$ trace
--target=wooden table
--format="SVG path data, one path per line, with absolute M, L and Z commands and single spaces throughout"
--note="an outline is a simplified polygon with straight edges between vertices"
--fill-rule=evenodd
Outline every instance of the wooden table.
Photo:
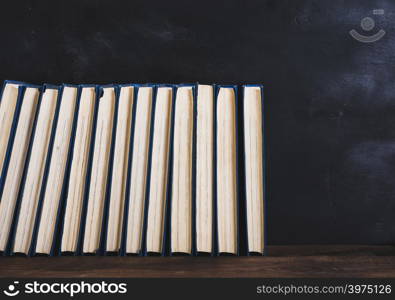
M 284 278 L 331 278 L 348 277 L 379 278 L 390 277 L 395 278 L 395 246 L 323 245 L 304 245 L 302 246 L 268 246 L 268 256 L 264 257 L 98 257 L 36 257 L 32 258 L 18 257 L 0 257 L 0 277 L 36 277 L 40 278 L 67 277 L 81 278 L 90 277 L 142 277 L 146 278 L 171 277 L 198 277 L 202 278 L 213 277 L 232 278 L 239 277 Z

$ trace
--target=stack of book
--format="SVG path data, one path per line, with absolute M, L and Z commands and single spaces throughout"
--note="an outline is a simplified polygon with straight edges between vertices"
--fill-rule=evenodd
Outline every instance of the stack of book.
M 1 95 L 0 113 L 0 252 L 6 255 L 201 255 L 261 255 L 265 253 L 265 175 L 263 89 L 261 85 L 230 86 L 191 84 L 169 85 L 160 84 L 98 85 L 44 85 L 40 86 L 13 81 L 5 81 Z

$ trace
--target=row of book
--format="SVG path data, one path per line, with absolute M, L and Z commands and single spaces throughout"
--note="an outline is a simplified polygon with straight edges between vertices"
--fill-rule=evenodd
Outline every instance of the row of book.
M 191 84 L 170 85 L 160 84 L 88 85 L 36 85 L 7 80 L 3 85 L 0 106 L 0 251 L 5 255 L 178 255 L 261 255 L 265 253 L 265 184 L 263 87 L 259 85 L 231 86 Z

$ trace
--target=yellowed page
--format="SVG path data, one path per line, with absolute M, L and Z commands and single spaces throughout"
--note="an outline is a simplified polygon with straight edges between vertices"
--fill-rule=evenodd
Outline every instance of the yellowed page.
M 126 249 L 127 253 L 138 253 L 141 249 L 142 229 L 146 188 L 147 175 L 148 153 L 150 137 L 150 128 L 153 97 L 153 92 L 151 87 L 141 87 L 138 91 L 138 99 L 136 105 L 136 116 L 134 133 L 133 150 L 132 164 L 130 184 L 129 206 L 128 213 L 127 234 Z
M 263 120 L 262 111 L 261 87 L 246 87 L 244 91 L 244 99 L 243 103 L 244 109 L 244 134 L 245 156 L 246 188 L 247 232 L 248 230 L 248 251 L 262 253 L 264 250 L 264 211 L 263 162 L 263 141 L 262 124 Z
M 13 216 L 22 176 L 24 166 L 26 158 L 37 107 L 39 92 L 38 88 L 26 88 L 21 109 L 14 142 L 7 174 L 3 191 L 0 203 L 0 251 L 4 251 L 6 246 Z
M 36 252 L 39 253 L 50 254 L 51 247 L 53 243 L 56 221 L 64 180 L 64 178 L 71 136 L 77 98 L 77 88 L 71 87 L 65 87 L 63 91 L 62 100 L 60 106 L 59 114 L 55 136 L 52 153 L 47 183 L 45 191 L 36 247 Z
M 153 139 L 151 176 L 150 181 L 150 188 L 147 227 L 147 233 L 146 240 L 148 252 L 161 252 L 163 247 L 162 243 L 164 230 L 164 215 L 165 211 L 168 174 L 169 146 L 170 132 L 170 124 L 172 104 L 172 88 L 163 87 L 158 89 L 156 101 Z
M 38 114 L 37 124 L 34 133 L 32 149 L 29 161 L 26 178 L 23 190 L 21 204 L 14 245 L 14 252 L 18 252 L 28 254 L 35 220 L 37 207 L 39 199 L 47 156 L 48 150 L 58 99 L 58 90 L 47 88 L 43 94 Z
M 96 131 L 90 186 L 84 239 L 83 250 L 84 253 L 93 253 L 97 251 L 99 247 L 102 223 L 103 214 L 107 183 L 110 152 L 112 137 L 113 123 L 115 104 L 115 93 L 114 88 L 104 88 L 102 97 L 99 101 L 99 106 Z
M 93 121 L 96 94 L 94 87 L 84 87 L 81 92 L 74 146 L 71 165 L 70 176 L 67 195 L 63 230 L 61 250 L 63 252 L 75 252 L 77 248 L 78 237 L 80 229 L 82 206 L 86 183 L 85 181 L 86 177 L 90 146 L 91 145 Z
M 124 209 L 128 162 L 129 154 L 130 136 L 132 115 L 133 97 L 134 87 L 122 87 L 120 91 L 117 122 L 115 146 L 113 166 L 111 188 L 108 223 L 106 247 L 107 251 L 118 251 L 120 247 L 122 228 Z
M 18 95 L 18 85 L 14 84 L 7 83 L 4 88 L 0 105 L 0 177 L 2 172 L 4 162 L 12 125 L 14 118 L 17 103 Z
M 193 91 L 192 87 L 181 87 L 177 89 L 175 108 L 174 134 L 173 143 L 173 150 L 174 156 L 172 170 L 173 175 L 172 180 L 171 220 L 171 251 L 175 252 L 191 254 L 192 250 L 192 166 L 193 132 Z
M 230 88 L 220 88 L 217 101 L 217 207 L 218 229 L 218 249 L 220 253 L 226 253 L 237 254 L 237 198 L 236 175 L 236 149 L 235 98 L 234 89 Z
M 214 144 L 214 110 L 213 87 L 209 85 L 198 85 L 197 110 L 197 117 L 196 166 L 196 243 L 197 251 L 202 252 L 211 252 L 212 248 L 213 192 L 213 178 Z

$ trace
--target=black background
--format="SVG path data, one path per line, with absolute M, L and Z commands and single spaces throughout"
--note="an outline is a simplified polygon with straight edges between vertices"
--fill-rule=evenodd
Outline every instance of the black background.
M 306 0 L 182 1 L 95 1 L 91 0 L 67 1 L 2 1 L 0 9 L 0 80 L 11 79 L 39 83 L 94 83 L 161 82 L 174 83 L 187 82 L 218 83 L 261 83 L 265 84 L 266 126 L 269 171 L 268 244 L 323 243 L 364 243 L 387 244 L 395 241 L 395 1 L 310 1 Z M 367 16 L 373 17 L 377 24 L 372 33 L 384 28 L 387 33 L 382 40 L 372 44 L 363 44 L 353 39 L 348 33 L 353 28 L 364 34 L 360 26 L 361 19 Z M 385 9 L 385 16 L 373 16 L 372 9 Z

